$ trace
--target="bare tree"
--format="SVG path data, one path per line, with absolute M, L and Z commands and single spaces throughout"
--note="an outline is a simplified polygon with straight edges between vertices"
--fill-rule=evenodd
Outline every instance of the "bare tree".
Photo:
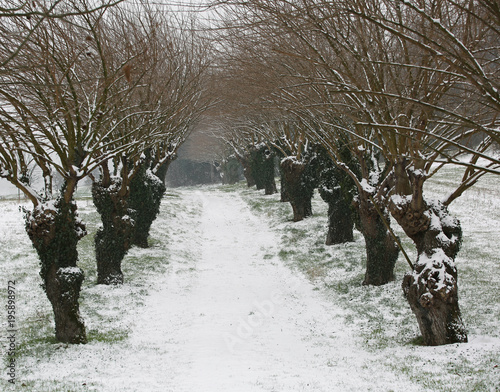
M 86 233 L 83 223 L 78 219 L 73 196 L 79 181 L 112 157 L 135 149 L 137 139 L 134 135 L 141 132 L 141 126 L 124 129 L 123 124 L 138 114 L 128 103 L 135 86 L 127 81 L 127 65 L 131 59 L 105 39 L 102 31 L 107 9 L 89 13 L 80 13 L 76 11 L 66 18 L 49 18 L 35 30 L 25 24 L 24 18 L 11 18 L 10 24 L 13 34 L 29 30 L 30 38 L 25 41 L 26 34 L 19 34 L 21 51 L 9 61 L 7 70 L 1 74 L 0 95 L 2 102 L 0 117 L 2 140 L 1 153 L 2 175 L 25 193 L 33 204 L 33 211 L 26 211 L 26 229 L 41 261 L 41 275 L 45 290 L 54 310 L 57 340 L 74 344 L 86 342 L 85 326 L 79 314 L 78 300 L 81 284 L 84 278 L 83 271 L 77 267 L 77 243 Z M 30 156 L 43 173 L 46 187 L 40 192 L 25 180 L 26 161 L 24 156 Z M 55 172 L 64 179 L 61 188 L 54 192 L 52 179 Z
M 337 47 L 335 39 L 342 37 L 345 23 L 339 16 L 328 17 L 314 14 L 313 5 L 306 2 L 286 2 L 254 1 L 246 2 L 230 1 L 232 6 L 237 7 L 233 14 L 238 15 L 240 23 L 256 33 L 267 51 L 287 65 L 280 67 L 279 88 L 273 91 L 273 102 L 293 117 L 300 119 L 302 129 L 300 133 L 312 135 L 308 139 L 323 144 L 329 153 L 354 180 L 358 189 L 358 208 L 362 223 L 360 227 L 367 243 L 367 272 L 364 284 L 383 284 L 394 279 L 393 270 L 398 253 L 398 249 L 379 212 L 387 215 L 384 199 L 385 195 L 385 179 L 391 167 L 381 167 L 375 156 L 380 153 L 374 144 L 364 142 L 370 138 L 368 134 L 360 138 L 349 137 L 354 156 L 360 159 L 361 172 L 354 173 L 342 160 L 342 155 L 338 150 L 337 135 L 344 134 L 353 136 L 352 116 L 362 112 L 364 102 L 353 94 L 346 94 L 358 87 L 350 85 L 346 81 L 349 77 L 353 84 L 363 84 L 362 67 L 356 67 L 356 62 L 350 61 L 348 48 Z M 327 29 L 331 24 L 339 36 L 334 38 L 326 36 L 332 32 Z M 323 21 L 329 26 L 318 26 L 318 21 Z M 343 89 L 341 93 L 332 91 L 335 87 Z M 346 76 L 340 75 L 339 68 L 346 71 Z M 246 15 L 245 23 L 241 22 L 241 14 Z M 345 119 L 337 121 L 344 113 Z M 356 60 L 357 55 L 353 55 L 351 60 Z M 343 90 L 348 84 L 350 89 Z

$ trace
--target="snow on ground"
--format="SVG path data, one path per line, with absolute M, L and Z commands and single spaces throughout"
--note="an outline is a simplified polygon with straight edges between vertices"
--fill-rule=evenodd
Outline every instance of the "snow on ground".
M 19 358 L 16 388 L 10 388 L 2 374 L 0 390 L 63 391 L 170 391 L 174 392 L 307 391 L 421 391 L 422 387 L 411 371 L 400 372 L 397 366 L 388 366 L 387 354 L 393 356 L 393 361 L 407 361 L 413 357 L 425 376 L 443 370 L 435 359 L 476 351 L 479 356 L 485 346 L 500 348 L 499 339 L 477 336 L 472 345 L 437 348 L 394 346 L 378 352 L 366 347 L 358 325 L 350 325 L 350 314 L 303 274 L 287 265 L 278 256 L 281 238 L 262 215 L 256 216 L 237 192 L 228 193 L 210 187 L 175 191 L 175 197 L 164 200 L 163 211 L 154 226 L 155 244 L 148 250 L 133 249 L 125 261 L 125 284 L 120 287 L 95 286 L 90 271 L 82 293 L 82 313 L 91 337 L 88 344 L 68 346 L 45 340 L 42 336 L 53 333 L 48 327 L 51 311 L 43 292 L 38 286 L 37 260 L 24 232 L 20 214 L 12 204 L 1 204 L 4 224 L 0 229 L 0 237 L 9 268 L 0 269 L 2 284 L 24 268 L 27 272 L 17 277 L 23 298 L 19 301 L 20 322 L 32 323 L 33 316 L 44 328 L 39 342 L 28 335 L 37 335 L 33 330 L 20 332 L 19 341 L 25 340 L 35 349 Z M 133 264 L 154 257 L 158 269 L 142 274 L 126 270 Z M 84 219 L 92 216 L 93 207 L 87 205 L 80 209 Z M 91 263 L 92 255 L 81 253 L 82 264 Z M 108 341 L 114 333 L 121 338 Z M 97 331 L 102 331 L 104 338 L 98 338 Z M 166 206 L 170 206 L 169 214 L 164 213 Z

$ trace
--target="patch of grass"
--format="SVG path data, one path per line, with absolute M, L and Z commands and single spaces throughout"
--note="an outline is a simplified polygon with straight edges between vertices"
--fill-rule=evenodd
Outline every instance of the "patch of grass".
M 88 343 L 97 342 L 101 342 L 113 344 L 114 343 L 120 342 L 124 340 L 128 337 L 128 331 L 124 330 L 112 330 L 104 331 L 93 329 L 87 331 Z

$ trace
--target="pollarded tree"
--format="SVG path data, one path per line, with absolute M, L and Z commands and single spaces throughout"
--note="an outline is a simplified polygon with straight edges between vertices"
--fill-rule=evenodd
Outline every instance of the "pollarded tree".
M 146 149 L 139 173 L 131 182 L 130 197 L 130 206 L 134 211 L 136 224 L 132 238 L 132 244 L 142 247 L 147 247 L 150 228 L 159 213 L 161 200 L 165 192 L 166 175 L 170 164 L 176 157 L 177 151 L 187 138 L 202 116 L 212 105 L 213 97 L 208 90 L 208 78 L 211 61 L 210 51 L 211 47 L 206 38 L 195 34 L 192 27 L 193 19 L 182 20 L 178 18 L 174 21 L 166 21 L 160 14 L 155 14 L 152 20 L 158 20 L 157 26 L 163 26 L 163 30 L 158 34 L 156 71 L 151 81 L 153 87 L 152 94 L 156 99 L 159 116 L 148 124 L 150 128 L 161 133 L 151 147 Z
M 461 232 L 458 221 L 449 215 L 446 206 L 472 185 L 486 172 L 498 172 L 498 160 L 487 151 L 498 136 L 498 8 L 493 2 L 453 1 L 426 2 L 416 1 L 337 1 L 321 2 L 305 0 L 298 2 L 257 0 L 243 1 L 223 1 L 243 8 L 253 17 L 252 26 L 261 22 L 263 37 L 277 50 L 310 64 L 308 72 L 302 65 L 294 69 L 298 85 L 308 84 L 317 91 L 318 100 L 309 101 L 310 95 L 297 94 L 292 86 L 286 86 L 296 107 L 295 112 L 304 118 L 320 116 L 322 127 L 312 127 L 312 132 L 346 172 L 336 144 L 339 135 L 349 135 L 351 152 L 359 158 L 362 178 L 350 173 L 358 188 L 361 222 L 366 234 L 386 231 L 390 243 L 388 209 L 415 242 L 419 256 L 413 272 L 404 279 L 404 291 L 417 318 L 426 344 L 442 344 L 467 340 L 458 305 L 457 274 L 454 260 L 460 244 Z M 423 193 L 423 183 L 446 163 L 466 166 L 464 175 L 455 192 L 440 204 L 426 199 Z M 283 31 L 298 38 L 287 45 L 274 39 Z M 373 243 L 365 236 L 368 250 L 384 247 L 382 237 Z M 343 125 L 323 119 L 344 117 Z
M 317 152 L 319 161 L 318 168 L 318 189 L 322 198 L 328 205 L 328 229 L 326 241 L 326 245 L 331 245 L 354 241 L 354 226 L 357 221 L 353 202 L 356 195 L 356 187 L 353 181 L 347 173 L 336 165 L 335 162 L 322 145 L 318 145 Z M 339 154 L 342 158 L 342 161 L 356 173 L 360 176 L 358 163 L 347 145 L 345 138 L 340 138 L 337 142 Z
M 309 140 L 304 131 L 304 125 L 299 120 L 290 118 L 280 118 L 278 116 L 272 120 L 261 124 L 262 133 L 268 137 L 272 146 L 277 150 L 280 158 L 281 190 L 281 202 L 290 202 L 293 213 L 293 219 L 295 222 L 300 221 L 312 215 L 312 199 L 314 192 L 318 185 L 318 159 L 316 146 L 309 142 Z
M 106 10 L 92 13 L 85 12 L 85 2 L 76 2 L 66 6 L 72 16 L 61 19 L 47 19 L 35 29 L 23 18 L 10 18 L 11 36 L 22 40 L 19 53 L 9 61 L 7 70 L 1 73 L 0 98 L 2 102 L 0 113 L 2 140 L 1 155 L 2 175 L 25 193 L 33 204 L 33 211 L 26 211 L 26 229 L 41 261 L 41 275 L 46 293 L 54 309 L 56 337 L 59 341 L 71 343 L 86 343 L 85 327 L 79 313 L 78 299 L 84 275 L 78 264 L 77 242 L 86 234 L 82 223 L 78 218 L 73 197 L 77 184 L 109 158 L 130 148 L 115 138 L 115 131 L 120 125 L 120 111 L 127 111 L 126 104 L 130 89 L 119 86 L 117 82 L 126 72 L 126 63 L 107 63 L 110 56 L 99 32 Z M 41 193 L 34 191 L 34 184 L 26 184 L 22 177 L 26 166 L 23 155 L 31 157 L 44 174 L 45 186 Z M 52 192 L 52 177 L 55 172 L 63 178 L 62 186 L 56 193 Z M 123 137 L 130 137 L 138 129 L 130 129 Z
M 257 190 L 264 190 L 266 195 L 270 195 L 277 192 L 275 180 L 275 153 L 272 147 L 262 135 L 250 125 L 250 121 L 239 120 L 233 119 L 233 121 L 240 121 L 242 122 L 230 125 L 225 124 L 220 126 L 230 128 L 224 132 L 224 134 L 219 136 L 223 142 L 229 146 L 234 153 L 234 155 L 243 168 L 243 173 L 247 182 L 248 187 L 256 186 Z
M 102 162 L 100 178 L 94 179 L 93 188 L 94 201 L 103 221 L 103 226 L 96 235 L 95 242 L 98 271 L 98 283 L 109 284 L 119 284 L 123 282 L 122 261 L 132 244 L 147 248 L 150 227 L 159 212 L 161 200 L 165 191 L 164 179 L 169 165 L 194 123 L 208 104 L 203 96 L 203 80 L 208 60 L 197 42 L 189 37 L 183 26 L 176 21 L 167 20 L 164 15 L 143 5 L 132 11 L 128 8 L 118 9 L 108 18 L 106 31 L 113 31 L 107 41 L 117 43 L 126 41 L 126 46 L 119 51 L 125 58 L 119 60 L 127 62 L 122 82 L 134 87 L 128 99 L 133 105 L 131 109 L 121 112 L 121 126 L 116 128 L 115 139 L 126 148 L 109 162 Z M 134 134 L 126 136 L 130 129 L 138 129 Z M 141 15 L 140 21 L 135 14 Z

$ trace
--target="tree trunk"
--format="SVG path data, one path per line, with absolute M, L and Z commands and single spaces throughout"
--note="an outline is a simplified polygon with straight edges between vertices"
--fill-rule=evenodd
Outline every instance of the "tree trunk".
M 385 223 L 390 224 L 389 216 L 386 211 L 385 207 L 379 206 L 379 210 L 383 214 L 382 218 L 369 200 L 365 200 L 360 203 L 358 202 L 358 207 L 360 222 L 360 230 L 364 237 L 366 245 L 367 263 L 365 278 L 362 285 L 374 285 L 376 286 L 386 284 L 394 280 L 394 269 L 399 253 L 399 249 L 394 239 L 388 229 Z
M 252 169 L 250 161 L 250 154 L 245 154 L 247 155 L 243 156 L 237 153 L 235 153 L 235 155 L 238 161 L 239 161 L 243 168 L 243 173 L 247 183 L 247 187 L 252 187 L 256 185 L 255 179 L 252 172 Z
M 413 272 L 405 275 L 402 286 L 403 291 L 417 319 L 425 345 L 438 345 L 467 342 L 467 333 L 461 317 L 458 301 L 457 270 L 454 261 L 460 248 L 462 237 L 461 227 L 458 219 L 452 217 L 445 206 L 438 202 L 428 202 L 422 199 L 416 203 L 412 196 L 397 196 L 392 198 L 391 212 L 406 233 L 415 243 L 418 255 Z
M 39 256 L 41 264 L 40 274 L 43 281 L 43 287 L 52 306 L 54 314 L 56 338 L 59 342 L 77 344 L 87 342 L 85 327 L 79 312 L 79 305 L 78 301 L 82 283 L 84 279 L 84 272 L 76 266 L 78 260 L 77 245 L 78 241 L 86 235 L 85 226 L 77 219 L 76 205 L 73 201 L 67 202 L 61 197 L 52 205 L 47 203 L 37 207 L 31 212 L 26 212 L 26 230 Z
M 352 211 L 350 206 L 343 197 L 340 191 L 336 196 L 337 200 L 328 203 L 328 230 L 325 245 L 332 245 L 355 241 L 353 232 L 354 226 L 354 221 L 352 217 Z
M 121 269 L 122 261 L 129 249 L 131 244 L 131 238 L 134 222 L 130 215 L 130 211 L 127 207 L 127 193 L 121 195 L 122 179 L 115 177 L 110 179 L 108 186 L 104 186 L 102 182 L 94 182 L 92 188 L 92 194 L 94 203 L 103 223 L 103 227 L 98 230 L 95 237 L 95 244 L 97 268 L 97 284 L 123 284 L 123 273 Z
M 351 177 L 343 170 L 338 167 L 323 147 L 317 146 L 318 153 L 319 191 L 322 198 L 328 205 L 328 229 L 326 245 L 331 245 L 354 241 L 354 221 L 352 204 L 356 188 L 355 184 Z M 350 151 L 339 142 L 341 154 L 346 165 L 355 172 L 357 171 L 357 164 L 354 160 Z
M 134 214 L 135 225 L 132 237 L 132 244 L 146 249 L 149 246 L 148 239 L 151 226 L 158 214 L 160 209 L 161 201 L 166 190 L 165 186 L 162 180 L 155 175 L 150 170 L 143 167 L 132 180 L 130 185 L 129 208 L 135 211 Z
M 251 170 L 257 189 L 260 190 L 264 189 L 266 195 L 271 195 L 277 192 L 277 189 L 275 181 L 275 164 L 274 160 L 275 154 L 267 148 L 268 147 L 264 144 L 252 147 L 250 154 L 250 162 Z
M 290 202 L 293 211 L 294 221 L 300 221 L 312 215 L 312 206 L 311 201 L 313 196 L 313 192 L 316 185 L 316 179 L 310 174 L 308 166 L 311 162 L 299 161 L 291 156 L 282 160 L 280 164 L 280 168 L 282 179 L 282 189 L 281 200 Z

